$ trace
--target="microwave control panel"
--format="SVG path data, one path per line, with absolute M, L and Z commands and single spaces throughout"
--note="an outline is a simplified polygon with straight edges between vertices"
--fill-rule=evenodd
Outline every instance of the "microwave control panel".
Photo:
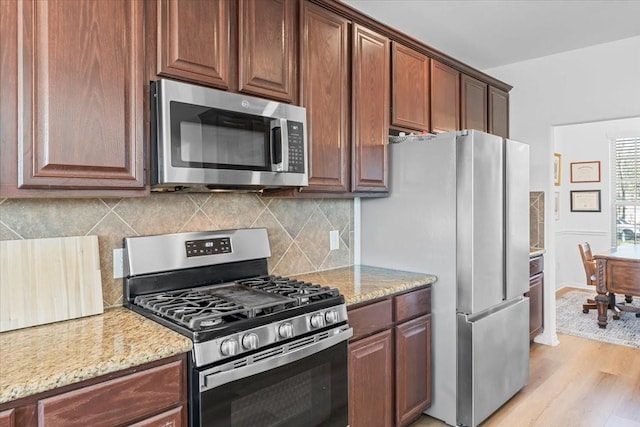
M 231 242 L 229 237 L 224 237 L 222 238 L 216 238 L 200 240 L 190 240 L 185 242 L 186 254 L 188 258 L 190 257 L 231 253 Z
M 305 173 L 304 150 L 304 133 L 303 122 L 287 121 L 288 139 L 288 147 L 289 167 L 288 172 L 301 173 Z

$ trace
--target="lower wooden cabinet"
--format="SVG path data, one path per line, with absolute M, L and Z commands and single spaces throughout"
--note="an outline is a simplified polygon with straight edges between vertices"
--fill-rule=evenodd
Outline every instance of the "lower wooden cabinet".
M 355 331 L 349 346 L 349 414 L 351 427 L 392 426 L 405 426 L 416 420 L 423 411 L 430 406 L 432 398 L 431 385 L 431 288 L 427 287 L 403 294 L 389 297 L 348 310 L 349 323 Z
M 90 380 L 58 390 L 53 390 L 0 405 L 0 427 L 62 426 L 67 427 L 81 426 L 104 427 L 127 425 L 139 427 L 164 426 L 180 427 L 187 425 L 187 400 L 186 357 L 185 354 Z
M 417 418 L 431 403 L 431 354 L 429 346 L 431 339 L 431 315 L 429 314 L 401 324 L 395 327 L 396 371 L 396 425 L 406 425 Z
M 544 320 L 543 316 L 544 312 L 543 308 L 544 304 L 543 297 L 544 282 L 543 261 L 542 255 L 537 257 L 531 258 L 530 263 L 530 284 L 529 291 L 524 295 L 529 297 L 530 309 L 530 340 L 532 340 L 543 331 Z
M 0 427 L 12 427 L 16 425 L 15 422 L 15 409 L 9 409 L 0 413 Z
M 349 355 L 349 418 L 351 427 L 366 426 L 392 426 L 394 417 L 392 403 L 394 386 L 393 377 L 393 330 L 386 330 L 369 337 L 362 339 L 350 346 Z

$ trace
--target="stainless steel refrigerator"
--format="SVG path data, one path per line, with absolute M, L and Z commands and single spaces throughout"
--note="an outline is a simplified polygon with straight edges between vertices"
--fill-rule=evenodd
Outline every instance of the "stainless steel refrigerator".
M 528 291 L 529 239 L 529 145 L 476 131 L 461 131 L 441 134 L 428 141 L 408 141 L 390 145 L 390 196 L 384 199 L 361 199 L 361 264 L 436 274 L 437 280 L 432 287 L 433 339 L 433 403 L 426 413 L 451 425 L 477 426 L 527 384 L 529 373 L 529 301 L 523 295 Z

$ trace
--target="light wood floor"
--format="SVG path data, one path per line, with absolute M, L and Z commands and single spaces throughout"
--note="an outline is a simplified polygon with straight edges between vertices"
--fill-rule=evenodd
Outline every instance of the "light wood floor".
M 530 357 L 530 377 L 528 385 L 483 423 L 482 427 L 510 426 L 525 427 L 640 427 L 640 350 L 566 335 L 558 334 L 560 345 L 553 347 L 532 342 Z M 447 425 L 429 416 L 424 416 L 410 427 L 438 427 Z

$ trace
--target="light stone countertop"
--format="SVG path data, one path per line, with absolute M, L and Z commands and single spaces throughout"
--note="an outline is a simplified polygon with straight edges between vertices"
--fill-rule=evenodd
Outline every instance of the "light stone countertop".
M 171 330 L 128 309 L 120 307 L 106 310 L 104 314 L 0 333 L 0 403 L 6 402 L 168 357 L 192 350 L 192 340 Z M 437 278 L 433 275 L 359 265 L 293 276 L 297 279 L 326 286 L 337 287 L 344 296 L 347 305 L 357 304 L 434 283 Z
M 128 368 L 190 351 L 193 345 L 190 339 L 171 330 L 128 309 L 120 307 L 106 310 L 103 314 L 0 333 L 0 403 L 6 402 Z
M 410 272 L 360 265 L 346 267 L 293 276 L 292 278 L 325 286 L 337 287 L 344 296 L 347 305 L 353 305 L 383 297 L 436 282 L 436 276 L 430 274 Z

